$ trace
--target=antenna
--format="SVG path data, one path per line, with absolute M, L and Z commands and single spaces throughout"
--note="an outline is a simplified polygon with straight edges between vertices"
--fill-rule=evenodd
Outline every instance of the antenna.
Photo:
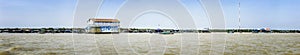
M 161 28 L 159 23 L 158 25 L 158 29 L 160 29 Z
M 239 8 L 238 13 L 238 23 L 239 21 L 238 28 L 238 32 L 240 32 L 241 26 L 241 18 L 240 14 L 241 16 L 240 7 L 240 0 L 238 0 L 239 4 L 238 2 L 238 10 Z

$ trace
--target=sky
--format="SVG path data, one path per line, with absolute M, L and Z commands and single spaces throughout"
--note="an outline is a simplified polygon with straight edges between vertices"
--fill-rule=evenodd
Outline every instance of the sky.
M 9 27 L 13 28 L 16 27 L 73 27 L 74 10 L 75 12 L 78 0 L 0 0 L 0 28 L 4 28 Z M 300 6 L 300 0 L 240 0 L 241 7 L 240 8 L 241 28 L 264 28 L 268 27 L 272 29 L 300 29 L 300 24 L 296 23 L 300 21 Z M 141 15 L 134 23 L 133 21 L 132 27 L 143 28 L 176 28 L 176 24 L 172 23 L 173 22 L 163 15 L 152 13 Z M 199 0 L 179 0 L 180 3 L 189 11 L 191 16 L 195 23 L 197 28 L 201 29 L 210 27 L 209 19 L 206 12 L 203 8 L 203 6 Z M 220 0 L 223 12 L 225 18 L 226 28 L 238 28 L 239 22 L 238 23 L 239 13 L 238 0 Z M 126 3 L 126 0 L 103 0 L 102 5 L 98 9 L 96 17 L 105 18 L 114 18 L 119 9 L 122 5 L 122 4 Z M 135 4 L 138 5 L 140 4 Z M 82 20 L 85 21 L 87 20 Z

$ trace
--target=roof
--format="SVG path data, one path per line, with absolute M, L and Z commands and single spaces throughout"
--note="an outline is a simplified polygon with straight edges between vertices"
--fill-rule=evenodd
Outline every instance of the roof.
M 98 18 L 92 18 L 87 21 L 90 21 L 91 20 L 95 22 L 121 22 L 117 19 L 110 19 Z

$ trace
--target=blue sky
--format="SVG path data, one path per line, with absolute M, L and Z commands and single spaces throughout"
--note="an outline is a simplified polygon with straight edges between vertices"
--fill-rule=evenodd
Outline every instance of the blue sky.
M 0 27 L 72 27 L 74 11 L 76 7 L 76 0 L 0 0 Z M 300 24 L 296 23 L 300 21 L 300 7 L 300 0 L 241 0 L 241 24 L 242 28 L 258 28 L 269 27 L 272 29 L 300 29 Z M 198 0 L 179 0 L 185 6 L 192 16 L 195 21 L 196 26 L 201 29 L 202 28 L 206 28 L 210 26 L 207 16 L 201 4 Z M 174 24 L 169 20 L 165 17 L 157 14 L 147 14 L 140 17 L 136 23 L 135 21 L 133 27 L 150 27 L 155 28 L 159 27 L 174 28 Z M 228 28 L 238 28 L 238 0 L 220 0 L 223 11 L 224 16 L 225 14 L 226 26 Z M 118 10 L 119 7 L 123 4 L 125 0 L 104 0 L 99 10 L 99 14 L 95 17 L 109 18 L 113 18 Z M 155 20 L 157 19 L 148 19 L 150 18 L 160 18 L 158 20 L 163 20 L 164 22 Z M 160 23 L 160 26 L 156 25 Z

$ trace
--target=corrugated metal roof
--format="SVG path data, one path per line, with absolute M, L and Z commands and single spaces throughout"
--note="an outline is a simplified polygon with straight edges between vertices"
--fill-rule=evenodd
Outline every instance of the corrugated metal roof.
M 87 21 L 90 21 L 91 20 L 95 22 L 121 22 L 117 19 L 111 19 L 99 18 L 92 18 Z

